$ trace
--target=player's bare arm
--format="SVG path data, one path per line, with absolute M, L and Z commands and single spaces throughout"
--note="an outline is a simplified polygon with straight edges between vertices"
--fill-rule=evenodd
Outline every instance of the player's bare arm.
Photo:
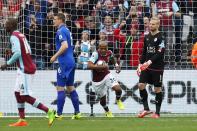
M 110 59 L 112 63 L 113 64 L 116 71 L 116 73 L 120 73 L 121 71 L 121 67 L 118 63 L 116 58 L 115 58 L 113 55 Z
M 98 65 L 93 63 L 94 62 L 89 61 L 88 64 L 88 69 L 94 70 L 98 70 L 107 69 L 109 68 L 107 64 Z

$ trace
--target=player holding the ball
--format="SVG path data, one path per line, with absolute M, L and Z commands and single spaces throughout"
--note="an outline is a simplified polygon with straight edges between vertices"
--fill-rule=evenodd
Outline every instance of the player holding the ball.
M 121 98 L 122 90 L 118 82 L 112 75 L 109 70 L 108 64 L 106 64 L 110 61 L 114 64 L 116 71 L 116 73 L 120 73 L 120 66 L 117 64 L 112 52 L 113 51 L 108 50 L 107 43 L 108 42 L 103 41 L 99 43 L 99 47 L 98 51 L 94 52 L 89 60 L 88 64 L 88 68 L 92 70 L 92 84 L 96 94 L 100 99 L 100 103 L 101 105 L 104 109 L 106 113 L 106 117 L 113 117 L 113 115 L 111 111 L 109 109 L 106 102 L 106 96 L 108 88 L 110 88 L 115 91 L 116 95 L 116 101 L 119 108 L 119 109 L 123 110 L 124 108 L 124 106 L 120 98 Z

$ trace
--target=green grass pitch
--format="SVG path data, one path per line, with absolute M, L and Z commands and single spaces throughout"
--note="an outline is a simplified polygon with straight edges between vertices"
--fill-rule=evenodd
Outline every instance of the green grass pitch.
M 9 127 L 8 124 L 14 122 L 18 119 L 14 118 L 0 118 L 0 131 L 197 131 L 197 117 L 166 117 L 158 119 L 145 118 L 141 119 L 132 117 L 127 117 L 121 118 L 123 117 L 107 118 L 97 118 L 93 117 L 93 118 L 84 117 L 79 120 L 72 120 L 69 118 L 64 118 L 61 120 L 56 120 L 53 125 L 52 127 L 48 127 L 47 120 L 46 118 L 27 118 L 28 123 L 30 124 L 26 127 Z

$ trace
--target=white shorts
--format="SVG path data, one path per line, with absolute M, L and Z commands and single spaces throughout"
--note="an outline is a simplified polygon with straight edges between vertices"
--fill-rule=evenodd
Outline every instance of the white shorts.
M 22 72 L 22 71 L 18 69 L 17 72 L 16 80 L 15 89 L 16 92 L 20 92 L 20 95 L 31 95 L 31 86 L 33 82 L 33 78 L 34 74 L 26 74 Z
M 109 73 L 109 74 L 105 76 L 103 80 L 99 82 L 92 82 L 93 90 L 99 98 L 101 98 L 107 94 L 108 87 L 109 88 L 111 88 L 115 86 L 115 85 L 119 85 L 118 81 L 115 79 L 111 73 Z

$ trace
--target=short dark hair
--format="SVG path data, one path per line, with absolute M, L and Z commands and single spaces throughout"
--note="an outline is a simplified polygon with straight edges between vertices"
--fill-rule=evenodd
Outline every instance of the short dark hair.
M 13 18 L 9 18 L 6 22 L 6 26 L 10 29 L 8 30 L 11 31 L 17 30 L 17 28 L 18 20 Z
M 63 21 L 61 22 L 65 22 L 65 15 L 63 13 L 59 13 L 55 16 L 59 17 L 57 18 Z

